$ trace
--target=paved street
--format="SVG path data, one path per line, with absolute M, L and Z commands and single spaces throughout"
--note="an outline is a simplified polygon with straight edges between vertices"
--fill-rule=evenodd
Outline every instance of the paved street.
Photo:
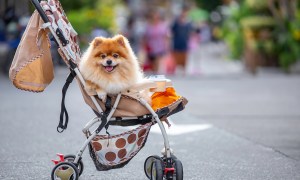
M 173 81 L 178 92 L 189 99 L 189 103 L 185 111 L 172 116 L 172 120 L 177 126 L 184 125 L 212 125 L 205 129 L 183 134 L 170 136 L 170 143 L 176 154 L 183 162 L 185 179 L 269 179 L 300 179 L 300 90 L 300 79 L 298 75 L 284 75 L 280 73 L 262 72 L 254 77 L 244 73 L 219 77 L 215 76 L 189 77 L 170 77 Z M 61 91 L 67 71 L 59 68 L 56 72 L 56 78 L 45 92 L 39 94 L 20 91 L 12 86 L 9 80 L 1 75 L 0 80 L 0 125 L 0 179 L 49 179 L 51 170 L 53 166 L 51 159 L 56 158 L 55 154 L 59 152 L 65 154 L 75 154 L 85 139 L 80 129 L 94 116 L 89 107 L 85 105 L 76 83 L 71 84 L 66 102 L 70 117 L 69 127 L 64 133 L 60 134 L 56 132 L 60 108 Z M 144 160 L 150 155 L 159 154 L 163 145 L 162 136 L 152 131 L 145 146 L 135 158 L 124 168 L 105 172 L 97 172 L 86 150 L 83 159 L 85 169 L 80 179 L 137 179 L 135 180 L 146 179 L 143 169 Z
M 255 179 L 277 179 L 292 180 L 300 179 L 300 84 L 300 75 L 285 75 L 278 71 L 262 69 L 255 77 L 244 72 L 241 62 L 228 61 L 224 60 L 226 50 L 222 44 L 209 44 L 201 48 L 195 56 L 201 59 L 189 67 L 199 70 L 200 75 L 184 77 L 179 75 L 169 77 L 173 82 L 179 94 L 186 96 L 189 101 L 185 111 L 176 114 L 171 117 L 172 127 L 167 130 L 170 136 L 170 143 L 177 157 L 183 162 L 184 172 L 184 179 L 194 180 Z M 0 145 L 0 179 L 49 179 L 53 165 L 50 159 L 55 159 L 57 152 L 65 154 L 75 154 L 85 140 L 84 136 L 81 131 L 83 127 L 94 115 L 88 106 L 83 101 L 78 87 L 75 81 L 70 87 L 66 99 L 66 103 L 70 118 L 68 129 L 62 135 L 56 132 L 60 109 L 61 89 L 67 75 L 66 68 L 57 68 L 55 74 L 55 78 L 53 82 L 44 93 L 31 93 L 17 90 L 6 77 L 0 75 Z M 97 172 L 86 149 L 83 159 L 85 169 L 80 179 L 84 180 L 99 179 L 132 179 L 137 180 L 146 179 L 143 168 L 144 160 L 150 155 L 159 155 L 163 145 L 163 140 L 158 127 L 154 125 L 145 146 L 133 160 L 124 168 L 102 172 Z M 114 131 L 122 131 L 129 130 L 117 127 Z

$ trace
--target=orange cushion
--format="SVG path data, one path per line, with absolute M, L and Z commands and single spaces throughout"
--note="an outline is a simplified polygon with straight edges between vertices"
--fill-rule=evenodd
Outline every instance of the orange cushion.
M 177 95 L 175 89 L 172 87 L 168 87 L 165 92 L 156 92 L 151 96 L 152 102 L 152 109 L 155 111 L 159 109 L 167 106 L 178 100 L 181 96 Z

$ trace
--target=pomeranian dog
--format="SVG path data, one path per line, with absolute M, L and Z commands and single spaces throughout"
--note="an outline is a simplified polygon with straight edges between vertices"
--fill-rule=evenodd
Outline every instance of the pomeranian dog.
M 128 41 L 123 35 L 117 35 L 111 38 L 97 37 L 90 43 L 90 45 L 87 50 L 83 55 L 81 61 L 79 65 L 79 69 L 83 76 L 86 81 L 86 89 L 88 93 L 96 92 L 99 97 L 104 100 L 107 94 L 117 94 L 129 88 L 133 85 L 139 82 L 143 79 L 143 75 L 136 57 L 131 48 Z

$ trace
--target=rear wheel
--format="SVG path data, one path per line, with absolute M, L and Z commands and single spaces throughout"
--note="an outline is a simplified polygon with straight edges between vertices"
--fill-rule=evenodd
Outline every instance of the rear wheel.
M 156 159 L 156 160 L 153 161 L 151 168 L 151 180 L 163 180 L 163 169 L 161 161 Z

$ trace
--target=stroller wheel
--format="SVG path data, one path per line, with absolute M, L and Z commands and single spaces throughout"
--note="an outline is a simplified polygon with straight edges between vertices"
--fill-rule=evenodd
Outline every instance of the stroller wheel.
M 80 177 L 84 169 L 84 166 L 82 160 L 80 159 L 77 166 L 78 168 L 78 172 Z M 74 162 L 76 156 L 74 155 L 65 155 L 64 158 L 66 162 Z
M 161 160 L 156 159 L 156 161 L 155 159 L 152 163 L 151 170 L 151 180 L 163 180 L 163 169 Z
M 151 173 L 152 163 L 156 160 L 160 160 L 161 162 L 162 163 L 163 163 L 161 158 L 160 157 L 156 155 L 151 155 L 153 156 L 149 156 L 145 161 L 144 166 L 144 170 L 146 176 L 148 176 L 146 177 L 150 179 L 151 177 Z
M 174 168 L 175 170 L 173 175 L 173 179 L 178 180 L 183 180 L 183 167 L 181 161 L 178 159 L 174 159 L 173 163 L 174 162 L 173 166 L 174 164 Z
M 79 176 L 77 167 L 72 163 L 70 162 L 62 162 L 58 164 L 53 168 L 51 175 L 51 179 L 54 180 L 58 179 L 61 180 L 78 180 L 78 178 Z

